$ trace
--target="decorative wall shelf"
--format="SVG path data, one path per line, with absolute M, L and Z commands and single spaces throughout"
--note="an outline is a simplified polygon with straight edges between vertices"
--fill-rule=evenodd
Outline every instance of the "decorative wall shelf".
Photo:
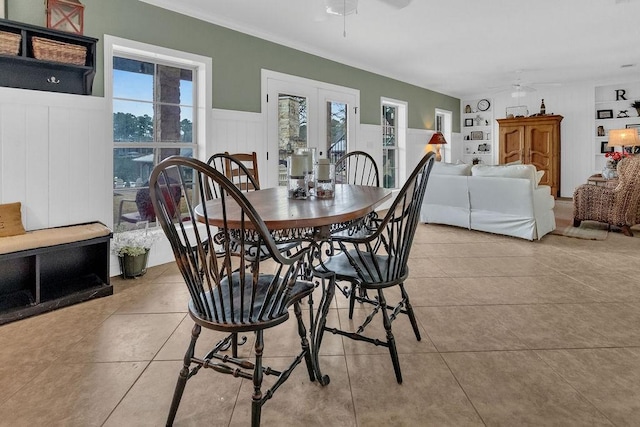
M 492 164 L 494 156 L 494 138 L 492 133 L 494 118 L 492 100 L 490 99 L 461 100 L 461 113 L 462 123 L 461 123 L 463 142 L 463 158 L 464 162 L 470 164 L 476 161 L 485 164 Z
M 640 114 L 630 103 L 640 99 L 640 82 L 628 83 L 595 87 L 595 94 L 594 117 L 595 121 L 593 131 L 594 139 L 593 150 L 594 154 L 593 159 L 593 170 L 595 174 L 601 172 L 606 162 L 604 154 L 608 149 L 606 145 L 608 141 L 608 137 L 609 131 L 613 129 L 636 128 L 640 129 Z
M 19 45 L 17 54 L 7 53 L 0 53 L 0 86 L 77 94 L 91 95 L 93 82 L 96 71 L 96 47 L 97 39 L 12 21 L 0 19 L 0 34 L 20 35 Z M 43 53 L 34 47 L 34 38 L 53 42 L 56 46 Z M 81 65 L 72 64 L 74 52 L 77 60 L 77 50 L 86 50 L 84 61 L 80 60 Z M 44 58 L 50 59 L 37 59 L 37 57 Z

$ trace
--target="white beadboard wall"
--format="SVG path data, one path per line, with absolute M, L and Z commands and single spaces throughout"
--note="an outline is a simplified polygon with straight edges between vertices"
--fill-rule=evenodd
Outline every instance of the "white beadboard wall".
M 108 136 L 105 103 L 104 98 L 62 94 L 7 88 L 0 88 L 0 202 L 5 203 L 18 201 L 22 203 L 23 224 L 29 230 L 98 220 L 110 226 L 112 207 L 112 151 Z

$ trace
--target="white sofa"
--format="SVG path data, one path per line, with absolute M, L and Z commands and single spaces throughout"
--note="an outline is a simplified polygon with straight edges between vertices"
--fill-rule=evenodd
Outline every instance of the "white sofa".
M 555 219 L 553 210 L 555 201 L 550 192 L 550 187 L 537 185 L 544 172 L 537 172 L 533 165 L 507 165 L 495 166 L 436 163 L 434 166 L 429 179 L 421 211 L 421 222 L 444 224 L 532 240 L 539 239 L 555 229 Z

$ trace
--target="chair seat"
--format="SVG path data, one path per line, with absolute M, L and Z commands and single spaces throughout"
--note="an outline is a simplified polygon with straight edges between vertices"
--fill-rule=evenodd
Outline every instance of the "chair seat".
M 390 261 L 388 255 L 378 255 L 366 252 L 366 253 L 351 250 L 346 253 L 341 252 L 331 257 L 323 263 L 328 270 L 335 272 L 338 280 L 357 281 L 361 288 L 371 289 L 384 288 L 396 285 L 403 282 L 408 275 L 408 269 L 406 268 L 399 277 L 394 274 L 388 274 L 390 268 L 393 269 L 396 260 L 393 256 Z M 386 280 L 391 276 L 395 278 L 392 280 Z M 356 263 L 357 269 L 353 266 L 352 262 Z M 375 257 L 376 261 L 372 261 Z
M 311 293 L 315 285 L 309 281 L 296 281 L 284 303 L 279 305 L 279 309 L 268 315 L 260 315 L 273 280 L 275 276 L 263 274 L 259 276 L 257 286 L 255 287 L 256 293 L 253 304 L 251 304 L 251 294 L 253 287 L 251 275 L 245 275 L 244 292 L 244 302 L 241 301 L 240 274 L 236 272 L 231 276 L 232 290 L 229 285 L 229 277 L 224 278 L 218 287 L 204 293 L 208 307 L 215 307 L 219 314 L 219 318 L 226 320 L 218 322 L 214 320 L 215 316 L 202 313 L 197 309 L 193 299 L 189 301 L 189 310 L 192 317 L 198 323 L 211 329 L 228 331 L 232 329 L 237 332 L 249 331 L 273 327 L 287 320 L 289 316 L 288 307 Z M 233 302 L 231 305 L 229 296 L 232 291 Z M 266 307 L 265 311 L 269 311 L 272 307 Z M 279 303 L 276 300 L 273 304 Z

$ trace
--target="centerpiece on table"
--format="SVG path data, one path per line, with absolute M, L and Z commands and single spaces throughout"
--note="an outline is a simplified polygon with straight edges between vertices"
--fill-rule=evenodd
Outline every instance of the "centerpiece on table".
M 119 261 L 123 278 L 135 278 L 144 275 L 146 272 L 149 252 L 153 244 L 159 239 L 162 234 L 162 228 L 147 228 L 118 232 L 114 233 L 112 244 L 112 250 L 114 254 L 118 256 Z
M 626 152 L 621 152 L 616 151 L 616 152 L 606 152 L 604 157 L 608 159 L 602 173 L 603 178 L 608 179 L 613 179 L 618 177 L 617 172 L 617 165 L 623 158 L 630 157 L 630 154 Z

